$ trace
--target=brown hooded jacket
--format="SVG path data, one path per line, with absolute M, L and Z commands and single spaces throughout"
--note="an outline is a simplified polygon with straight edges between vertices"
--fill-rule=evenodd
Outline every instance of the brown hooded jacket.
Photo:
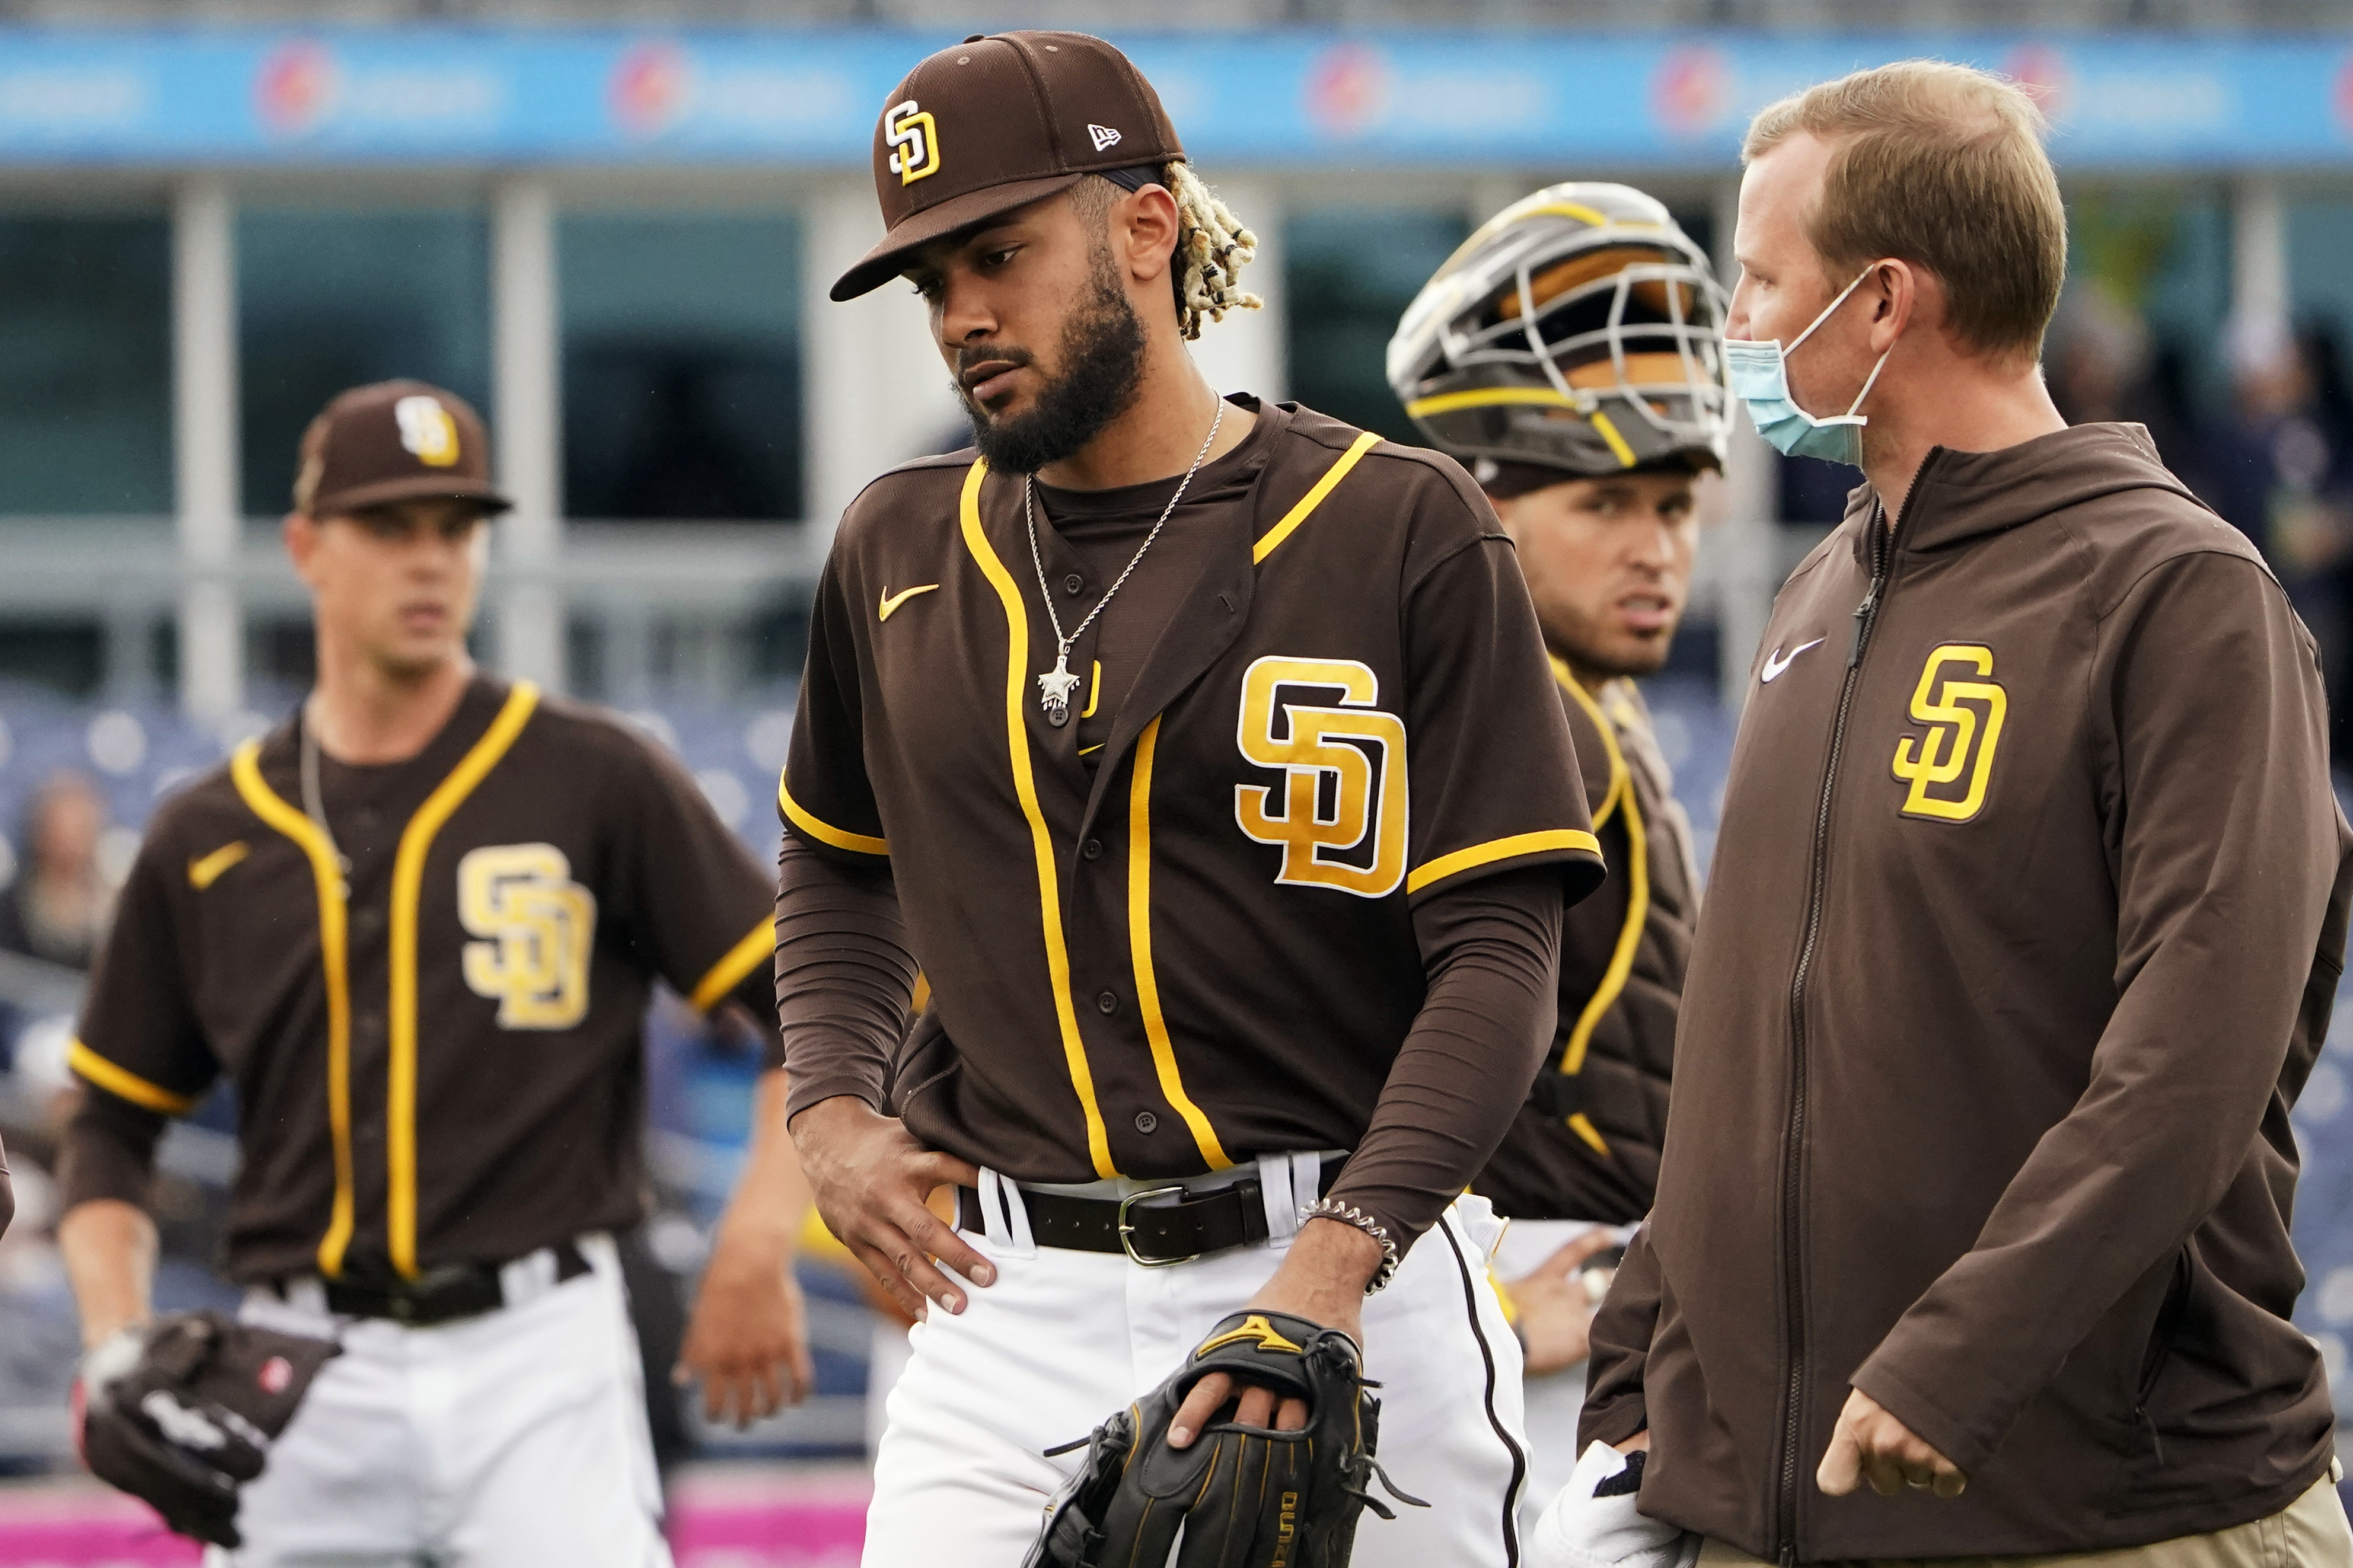
M 2325 700 L 2313 642 L 2250 543 L 2182 489 L 2137 426 L 2073 427 L 1994 453 L 1931 452 L 1891 533 L 1868 487 L 1778 597 L 1741 727 L 1686 989 L 1657 1206 L 1597 1322 L 1585 1439 L 1651 1432 L 1643 1511 L 1781 1561 L 2053 1552 L 2137 1544 L 2235 1525 L 2281 1510 L 2328 1470 L 2334 1422 L 2320 1355 L 2288 1320 L 2304 1279 L 2288 1238 L 2297 1158 L 2287 1116 L 2323 1040 L 2346 947 L 2349 833 L 2328 781 Z M 1850 1386 L 1864 1390 L 1968 1474 L 1961 1498 L 1825 1496 L 1813 1479 Z

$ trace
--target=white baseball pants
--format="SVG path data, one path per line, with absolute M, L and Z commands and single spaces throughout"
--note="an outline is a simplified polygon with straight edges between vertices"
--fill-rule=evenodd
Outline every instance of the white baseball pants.
M 1588 1363 L 1582 1362 L 1556 1373 L 1526 1378 L 1524 1393 L 1529 1465 L 1521 1518 L 1523 1537 L 1570 1477 L 1578 1458 L 1577 1429 L 1587 1385 Z M 1587 1221 L 1511 1219 L 1494 1255 L 1494 1275 L 1499 1281 L 1514 1280 L 1535 1269 L 1562 1247 L 1597 1226 Z M 1621 1242 L 1630 1232 L 1630 1227 L 1607 1227 L 1620 1230 Z
M 1281 1215 L 1282 1238 L 1166 1268 L 1145 1268 L 1121 1256 L 1028 1246 L 1018 1189 L 984 1173 L 984 1202 L 999 1195 L 1010 1205 L 992 1235 L 965 1237 L 998 1270 L 995 1285 L 969 1290 L 964 1314 L 934 1310 L 911 1332 L 911 1361 L 890 1397 L 863 1552 L 866 1568 L 1017 1568 L 1039 1531 L 1050 1499 L 1086 1457 L 1083 1448 L 1050 1460 L 1042 1451 L 1081 1436 L 1166 1379 L 1220 1319 L 1240 1309 L 1276 1270 L 1296 1223 L 1294 1201 L 1312 1201 L 1314 1162 L 1275 1155 L 1259 1163 L 1271 1221 Z M 1410 1251 L 1391 1283 L 1366 1304 L 1366 1375 L 1382 1383 L 1378 1458 L 1400 1488 L 1433 1506 L 1397 1506 L 1394 1522 L 1365 1513 L 1354 1544 L 1356 1568 L 1504 1568 L 1519 1561 L 1516 1506 L 1523 1473 L 1520 1353 L 1488 1278 L 1488 1255 L 1501 1227 L 1484 1198 L 1463 1196 Z M 1305 1192 L 1293 1196 L 1292 1171 L 1301 1173 Z
M 316 1282 L 297 1284 L 287 1301 L 268 1291 L 250 1292 L 239 1315 L 249 1323 L 342 1342 L 271 1451 L 263 1475 L 243 1489 L 237 1523 L 246 1546 L 207 1552 L 207 1568 L 495 1568 L 556 1563 L 570 1568 L 669 1568 L 671 1560 L 659 1529 L 661 1500 L 644 1415 L 641 1363 L 612 1242 L 597 1236 L 579 1241 L 592 1271 L 557 1285 L 551 1255 L 510 1267 L 509 1275 L 543 1261 L 544 1279 L 509 1281 L 509 1308 L 427 1329 L 327 1314 Z

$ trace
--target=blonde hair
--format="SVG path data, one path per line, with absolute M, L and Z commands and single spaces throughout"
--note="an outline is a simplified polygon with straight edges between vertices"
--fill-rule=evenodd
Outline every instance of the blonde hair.
M 1979 352 L 1998 357 L 2037 354 L 2066 276 L 2066 218 L 2056 178 L 2041 140 L 2048 126 L 2038 106 L 2015 83 L 1971 67 L 1918 58 L 1853 73 L 1768 105 L 1753 120 L 1741 152 L 1747 163 L 1793 135 L 1810 133 L 1834 144 L 1820 202 L 1805 223 L 1809 240 L 1838 279 L 1882 257 L 1905 260 L 1936 274 L 1946 289 L 1951 327 Z
M 1164 168 L 1165 181 L 1177 203 L 1180 217 L 1176 288 L 1179 328 L 1186 340 L 1198 340 L 1204 320 L 1221 321 L 1229 310 L 1262 309 L 1263 300 L 1239 288 L 1239 272 L 1255 258 L 1257 238 L 1186 163 L 1173 161 Z
M 1198 340 L 1204 320 L 1221 320 L 1229 310 L 1263 308 L 1263 300 L 1238 288 L 1239 272 L 1255 258 L 1257 237 L 1182 162 L 1171 162 L 1158 169 L 1158 183 L 1169 190 L 1178 207 L 1179 235 L 1169 269 L 1178 326 L 1185 340 Z M 1075 198 L 1099 219 L 1125 187 L 1105 177 L 1081 182 Z

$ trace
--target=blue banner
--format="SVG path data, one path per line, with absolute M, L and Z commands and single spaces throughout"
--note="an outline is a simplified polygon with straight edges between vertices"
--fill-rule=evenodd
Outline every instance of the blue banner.
M 1142 35 L 1117 38 L 1156 84 L 1193 155 L 1216 168 L 1605 164 L 1614 170 L 1729 169 L 1748 116 L 1775 97 L 1860 67 L 1925 54 L 1969 61 L 2017 77 L 2039 95 L 2054 123 L 2053 155 L 2066 168 L 2306 167 L 2353 163 L 2353 37 L 1624 34 L 1535 33 L 1276 33 Z M 883 30 L 648 33 L 430 28 L 305 32 L 0 30 L 0 165 L 713 163 L 854 169 L 863 162 L 884 93 L 941 37 Z

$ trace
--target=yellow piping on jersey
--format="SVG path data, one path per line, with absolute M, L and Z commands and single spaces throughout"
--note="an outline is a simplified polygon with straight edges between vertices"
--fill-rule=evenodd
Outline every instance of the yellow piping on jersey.
M 1264 561 L 1316 509 L 1361 458 L 1381 437 L 1374 432 L 1361 433 L 1345 454 L 1335 461 L 1291 510 L 1254 543 L 1252 551 L 1253 565 Z
M 171 1116 L 183 1116 L 196 1108 L 197 1097 L 174 1092 L 130 1071 L 101 1057 L 76 1037 L 69 1046 L 68 1068 L 100 1088 L 136 1105 Z
M 417 1278 L 417 1132 L 418 925 L 425 862 L 435 835 L 510 748 L 536 707 L 540 692 L 534 683 L 519 680 L 483 735 L 430 795 L 404 828 L 395 858 L 389 925 L 390 1001 L 386 1131 L 388 1181 L 386 1202 L 387 1241 L 392 1262 L 403 1278 Z
M 1449 877 L 1499 861 L 1561 849 L 1580 850 L 1599 856 L 1599 839 L 1589 831 L 1556 828 L 1515 835 L 1461 848 L 1430 861 L 1409 874 L 1405 888 L 1409 895 Z
M 206 890 L 226 872 L 247 858 L 249 853 L 249 845 L 241 839 L 227 844 L 200 858 L 192 858 L 188 864 L 187 874 L 191 887 L 199 891 Z
M 238 794 L 259 818 L 302 847 L 309 860 L 317 891 L 318 921 L 328 1016 L 328 1098 L 335 1186 L 329 1227 L 315 1252 L 322 1275 L 338 1278 L 354 1226 L 354 1180 L 351 1136 L 350 1011 L 346 938 L 347 889 L 335 848 L 317 825 L 274 794 L 262 778 L 259 764 L 259 741 L 248 739 L 233 752 L 229 773 Z
M 1630 779 L 1630 771 L 1615 734 L 1613 722 L 1561 661 L 1555 660 L 1556 679 L 1589 716 L 1600 736 L 1611 765 L 1611 801 L 1622 806 L 1630 862 L 1628 911 L 1606 972 L 1575 1023 L 1562 1051 L 1559 1070 L 1570 1076 L 1580 1072 L 1593 1031 L 1620 995 L 1630 973 L 1647 917 L 1649 895 L 1646 828 Z M 1569 1117 L 1569 1127 L 1604 1156 L 1609 1154 L 1608 1145 L 1583 1112 Z
M 980 519 L 979 497 L 987 465 L 976 459 L 967 473 L 959 501 L 960 530 L 969 552 L 1002 602 L 1008 623 L 1008 646 L 1006 709 L 1009 764 L 1017 795 L 1031 833 L 1050 984 L 1068 1070 L 1084 1118 L 1092 1165 L 1100 1178 L 1117 1176 L 1071 999 L 1069 959 L 1063 933 L 1053 845 L 1039 804 L 1030 761 L 1024 700 L 1029 680 L 1028 614 L 1017 584 L 987 540 Z
M 1138 735 L 1131 791 L 1128 903 L 1130 941 L 1140 1009 L 1163 1096 L 1186 1121 L 1205 1161 L 1213 1171 L 1229 1168 L 1235 1163 L 1226 1154 L 1209 1120 L 1185 1090 L 1161 1004 L 1152 954 L 1150 897 L 1151 840 L 1149 819 L 1151 776 L 1161 718 L 1156 715 Z
M 744 980 L 764 959 L 773 960 L 776 944 L 774 919 L 765 917 L 698 982 L 688 1001 L 697 1012 L 707 1013 Z
M 1092 677 L 1088 704 L 1079 716 L 1082 720 L 1094 717 L 1099 700 L 1101 681 L 1101 662 L 1092 660 Z
M 808 812 L 789 795 L 784 774 L 780 773 L 777 795 L 779 809 L 790 822 L 821 842 L 836 847 L 875 856 L 888 856 L 889 849 L 886 838 L 860 835 L 828 825 Z
M 1630 769 L 1599 708 L 1582 689 L 1565 660 L 1554 654 L 1549 661 L 1556 681 L 1580 703 L 1600 731 L 1609 768 L 1609 784 L 1602 803 L 1592 811 L 1591 826 L 1598 833 L 1631 789 Z

